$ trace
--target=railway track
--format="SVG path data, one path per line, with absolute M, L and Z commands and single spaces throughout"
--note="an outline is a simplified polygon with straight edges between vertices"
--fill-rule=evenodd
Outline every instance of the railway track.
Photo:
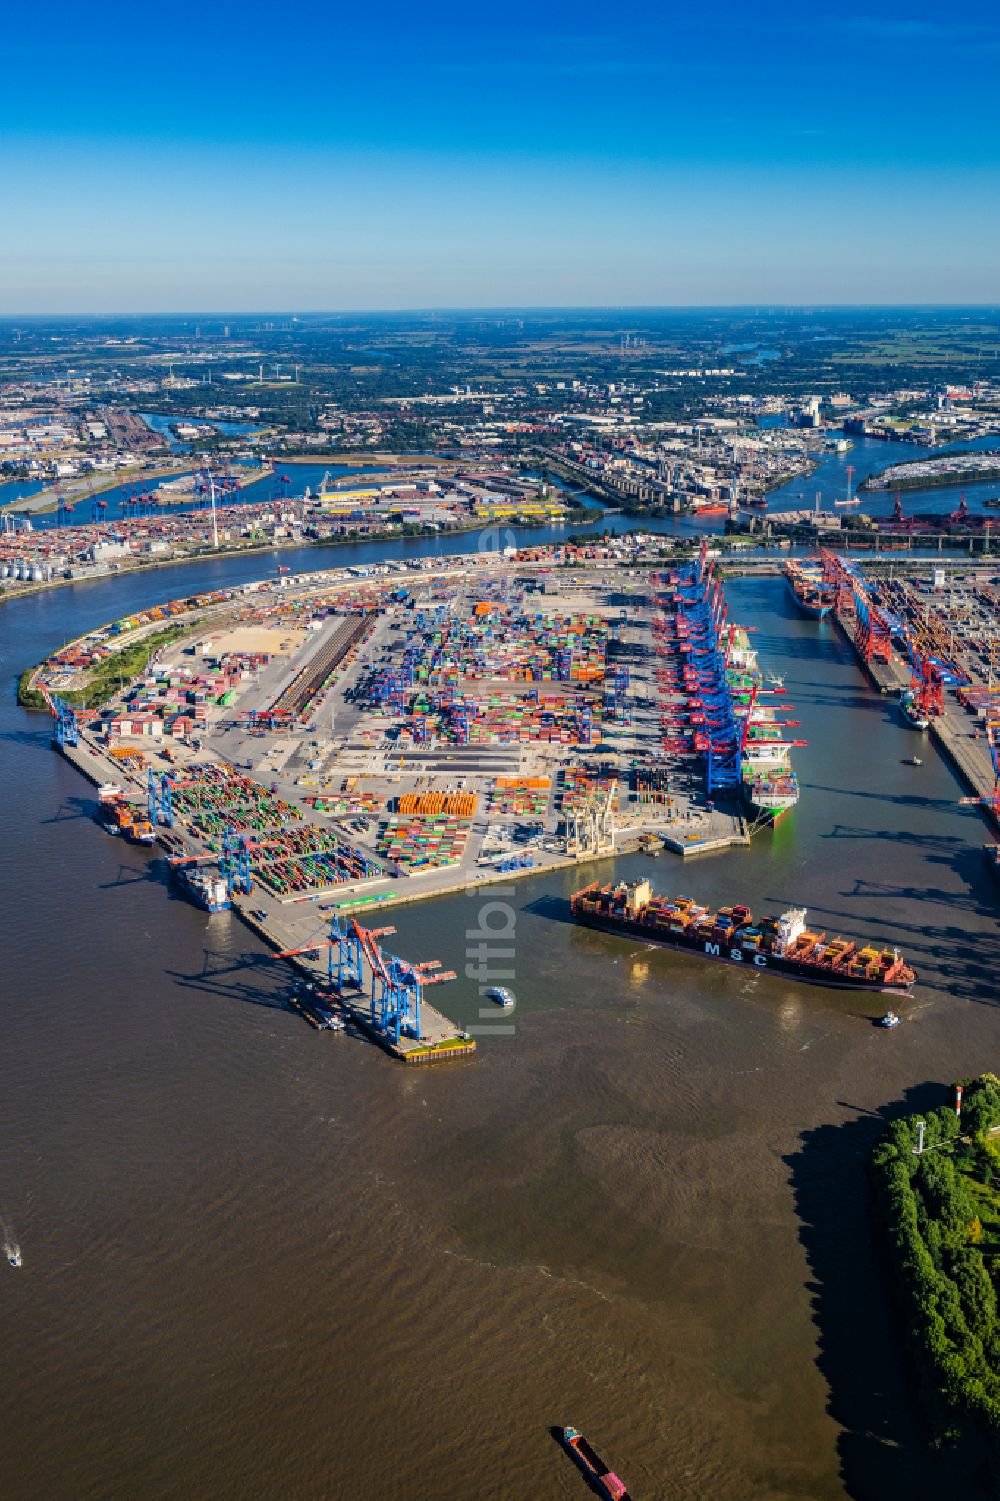
M 315 696 L 319 693 L 331 675 L 349 653 L 369 633 L 378 617 L 377 612 L 348 614 L 331 638 L 301 670 L 272 704 L 269 713 L 274 714 L 302 715 Z

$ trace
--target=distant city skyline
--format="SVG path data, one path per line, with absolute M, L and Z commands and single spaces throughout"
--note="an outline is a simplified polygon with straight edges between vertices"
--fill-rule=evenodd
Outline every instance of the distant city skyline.
M 926 1 L 850 4 L 846 11 L 809 11 L 778 0 L 763 23 L 729 0 L 702 8 L 580 4 L 511 5 L 495 18 L 446 1 L 433 7 L 273 13 L 259 4 L 171 7 L 168 22 L 110 0 L 98 26 L 81 10 L 58 3 L 43 32 L 23 10 L 7 17 L 5 89 L 0 97 L 0 163 L 6 207 L 0 225 L 0 315 L 269 310 L 387 311 L 419 308 L 992 303 L 1000 299 L 998 264 L 1000 127 L 993 105 L 1000 22 L 983 6 L 966 7 L 954 22 Z

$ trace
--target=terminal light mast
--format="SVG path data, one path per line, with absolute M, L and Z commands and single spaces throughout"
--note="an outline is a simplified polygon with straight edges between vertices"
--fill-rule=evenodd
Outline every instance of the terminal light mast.
M 212 516 L 213 538 L 213 546 L 217 551 L 219 544 L 216 505 L 216 496 L 214 478 L 210 466 L 208 472 Z

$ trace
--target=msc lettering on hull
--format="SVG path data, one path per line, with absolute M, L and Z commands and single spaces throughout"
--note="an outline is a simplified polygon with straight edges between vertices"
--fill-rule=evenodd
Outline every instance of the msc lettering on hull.
M 705 942 L 704 947 L 706 954 L 721 958 L 721 944 Z M 738 949 L 731 949 L 728 954 L 731 961 L 742 962 L 744 958 L 743 952 Z M 752 957 L 755 965 L 759 967 L 766 967 L 767 959 L 765 955 L 755 953 Z

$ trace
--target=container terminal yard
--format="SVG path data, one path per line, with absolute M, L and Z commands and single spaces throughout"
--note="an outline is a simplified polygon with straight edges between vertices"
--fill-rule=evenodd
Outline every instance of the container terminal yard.
M 492 555 L 413 573 L 350 569 L 190 597 L 102 628 L 58 651 L 32 675 L 26 691 L 45 700 L 54 715 L 56 742 L 99 788 L 99 819 L 108 831 L 133 843 L 160 842 L 183 892 L 209 912 L 232 908 L 322 988 L 310 1014 L 315 1025 L 332 1025 L 350 1013 L 397 1054 L 412 1059 L 456 1055 L 472 1044 L 423 998 L 428 986 L 453 977 L 437 959 L 409 964 L 379 947 L 391 932 L 381 917 L 391 906 L 635 849 L 691 856 L 742 844 L 795 802 L 797 795 L 779 683 L 765 683 L 746 631 L 729 620 L 723 587 L 705 548 L 671 572 L 580 561 L 574 548 L 533 548 L 503 561 Z
M 960 574 L 929 563 L 917 573 L 895 573 L 884 564 L 865 567 L 824 549 L 813 572 L 819 595 L 834 611 L 872 682 L 884 693 L 898 696 L 903 720 L 918 732 L 928 731 L 961 774 L 971 792 L 968 803 L 981 806 L 1000 830 L 1000 588 L 992 567 L 969 567 Z M 987 846 L 987 857 L 996 865 L 994 846 Z M 789 574 L 801 571 L 790 562 Z
M 29 681 L 54 715 L 54 740 L 100 790 L 98 816 L 106 830 L 133 843 L 160 843 L 182 892 L 209 912 L 233 909 L 309 978 L 294 1002 L 316 1027 L 336 1028 L 351 1018 L 398 1056 L 414 1061 L 461 1056 L 475 1045 L 424 997 L 430 986 L 456 979 L 445 955 L 410 962 L 388 952 L 391 907 L 633 850 L 700 856 L 742 844 L 793 808 L 800 795 L 790 752 L 800 746 L 782 682 L 759 664 L 748 633 L 729 618 L 724 589 L 704 544 L 694 557 L 667 570 L 583 559 L 574 548 L 533 548 L 503 559 L 490 555 L 412 573 L 348 569 L 190 597 L 100 629 L 54 654 Z M 980 571 L 956 580 L 928 563 L 926 579 L 893 577 L 824 550 L 814 564 L 788 563 L 791 591 L 830 606 L 877 686 L 914 708 L 1000 823 L 1000 614 L 996 587 Z M 115 671 L 137 649 L 137 666 Z

